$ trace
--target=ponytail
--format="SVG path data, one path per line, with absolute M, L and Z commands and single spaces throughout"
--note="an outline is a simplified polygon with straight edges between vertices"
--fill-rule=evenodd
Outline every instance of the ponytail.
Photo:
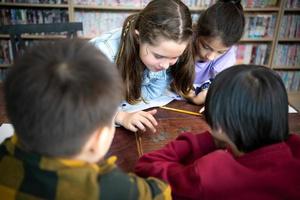
M 135 31 L 138 18 L 139 14 L 135 14 L 128 16 L 124 23 L 122 31 L 120 46 L 119 51 L 117 55 L 116 63 L 122 78 L 124 82 L 125 87 L 125 98 L 128 102 L 132 104 L 136 103 L 140 100 L 141 92 L 142 74 L 143 74 L 144 66 L 140 64 L 141 62 L 139 58 L 139 50 L 138 37 Z

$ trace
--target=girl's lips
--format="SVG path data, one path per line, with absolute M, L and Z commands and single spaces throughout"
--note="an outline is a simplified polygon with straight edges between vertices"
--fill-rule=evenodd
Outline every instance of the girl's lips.
M 161 67 L 155 67 L 155 69 L 154 67 L 155 71 L 160 71 L 165 69 Z

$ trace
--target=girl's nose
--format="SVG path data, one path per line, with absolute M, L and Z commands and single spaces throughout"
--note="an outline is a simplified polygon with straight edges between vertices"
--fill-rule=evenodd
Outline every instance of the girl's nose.
M 162 62 L 161 64 L 160 62 L 160 67 L 164 67 L 162 68 L 166 69 L 170 66 L 169 62 Z
M 214 52 L 210 52 L 206 54 L 206 58 L 209 60 L 214 60 L 216 56 L 216 53 Z

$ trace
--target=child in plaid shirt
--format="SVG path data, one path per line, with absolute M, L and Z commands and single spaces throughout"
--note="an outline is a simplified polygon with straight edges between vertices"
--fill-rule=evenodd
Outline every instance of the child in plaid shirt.
M 15 62 L 5 82 L 5 89 L 6 110 L 16 132 L 12 138 L 8 138 L 0 147 L 0 193 L 1 199 L 55 199 L 59 200 L 72 199 L 170 199 L 170 188 L 163 182 L 154 178 L 143 179 L 133 174 L 126 174 L 119 170 L 114 163 L 117 157 L 104 158 L 111 144 L 115 130 L 113 121 L 118 105 L 121 100 L 121 80 L 114 64 L 111 64 L 97 48 L 87 42 L 67 40 L 59 43 L 51 43 L 37 46 L 27 52 Z

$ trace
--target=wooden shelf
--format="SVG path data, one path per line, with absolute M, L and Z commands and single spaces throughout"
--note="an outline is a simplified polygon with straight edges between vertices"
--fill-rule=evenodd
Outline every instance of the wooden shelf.
M 242 42 L 244 43 L 245 42 L 272 42 L 273 40 L 273 38 L 267 37 L 265 38 L 243 38 L 239 41 Z
M 131 7 L 127 6 L 129 7 L 123 6 L 103 6 L 87 5 L 74 5 L 74 9 L 77 10 L 75 9 L 94 10 L 99 10 L 116 11 L 138 11 L 142 9 L 141 7 Z
M 0 68 L 9 68 L 13 65 L 10 64 L 0 64 Z
M 300 42 L 300 38 L 280 38 L 279 37 L 278 42 Z
M 286 8 L 285 7 L 284 12 L 299 12 L 300 10 L 300 8 Z
M 11 7 L 24 7 L 29 8 L 27 7 L 34 8 L 68 8 L 68 4 L 37 4 L 21 3 L 0 3 L 0 6 Z
M 64 39 L 68 36 L 64 35 L 31 35 L 27 34 L 29 35 L 22 35 L 21 37 L 25 39 L 32 40 L 49 40 Z M 9 39 L 9 35 L 6 35 L 0 34 L 0 39 Z
M 191 12 L 203 11 L 207 8 L 203 7 L 189 7 L 189 8 Z
M 1 34 L 0 33 L 0 38 L 3 39 L 9 39 L 9 35 Z
M 300 66 L 274 66 L 273 69 L 276 70 L 300 70 Z
M 246 63 L 237 61 L 239 62 L 235 63 L 235 65 L 246 64 L 254 64 L 252 63 Z M 269 67 L 269 66 L 265 64 L 261 64 L 260 66 Z
M 76 5 L 76 3 L 73 7 L 75 8 L 73 9 L 78 9 L 97 10 L 107 10 L 111 11 L 115 10 L 120 11 L 139 11 L 143 9 L 142 7 L 138 7 L 122 6 L 111 6 L 93 5 Z M 245 8 L 244 11 L 247 12 L 275 12 L 279 11 L 280 8 L 278 7 L 272 7 L 268 8 Z M 206 7 L 191 7 L 189 8 L 191 12 L 202 11 L 206 9 Z
M 278 7 L 274 7 L 258 8 L 246 8 L 248 7 L 244 8 L 244 11 L 247 12 L 277 12 L 281 9 Z
M 91 40 L 93 37 L 79 36 L 80 39 L 89 40 Z

